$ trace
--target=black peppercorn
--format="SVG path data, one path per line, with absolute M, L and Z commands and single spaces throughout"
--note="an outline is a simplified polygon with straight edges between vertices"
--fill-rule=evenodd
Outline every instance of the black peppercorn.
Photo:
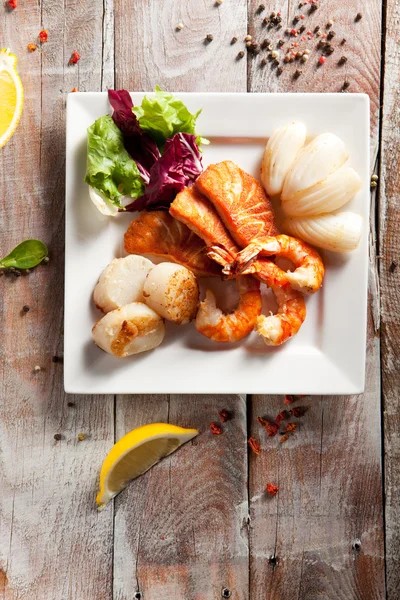
M 234 36 L 231 41 L 231 45 L 235 44 L 238 40 L 238 38 Z
M 239 60 L 243 58 L 245 53 L 243 52 L 245 51 L 240 51 L 237 55 L 237 59 Z
M 25 313 L 29 312 L 30 308 L 28 305 L 24 305 L 23 308 L 23 312 Z
M 212 42 L 214 38 L 212 34 L 207 34 L 205 40 L 208 42 Z
M 54 440 L 59 441 L 62 439 L 62 435 L 60 433 L 56 433 L 55 435 L 54 433 Z

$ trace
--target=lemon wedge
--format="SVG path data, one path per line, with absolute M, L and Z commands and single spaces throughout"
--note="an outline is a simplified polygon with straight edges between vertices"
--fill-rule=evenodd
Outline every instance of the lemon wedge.
M 97 496 L 96 501 L 100 508 L 104 506 L 124 488 L 133 479 L 144 473 L 163 458 L 169 455 L 182 445 L 198 435 L 198 431 L 194 429 L 185 429 L 174 425 L 163 423 L 153 423 L 136 428 L 125 435 L 113 446 L 103 463 L 100 474 L 100 490 Z
M 17 61 L 17 57 L 8 50 L 4 48 L 0 50 L 0 148 L 2 148 L 11 137 L 15 131 L 21 116 L 23 107 L 24 97 L 23 85 L 16 69 Z

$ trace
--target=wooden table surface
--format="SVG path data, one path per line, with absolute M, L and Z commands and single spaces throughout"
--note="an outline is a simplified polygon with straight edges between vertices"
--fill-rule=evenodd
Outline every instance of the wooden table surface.
M 325 1 L 310 15 L 293 0 L 266 1 L 266 12 L 257 15 L 258 0 L 226 0 L 218 7 L 210 0 L 20 0 L 15 11 L 0 7 L 0 44 L 16 53 L 25 90 L 25 107 L 17 133 L 0 153 L 0 252 L 5 254 L 26 237 L 42 238 L 49 246 L 51 262 L 27 276 L 0 278 L 0 596 L 0 600 L 214 600 L 229 596 L 236 600 L 400 599 L 400 422 L 399 401 L 400 307 L 398 253 L 400 238 L 399 200 L 400 192 L 400 0 L 351 0 L 335 3 Z M 168 90 L 203 91 L 291 91 L 340 92 L 345 79 L 351 83 L 348 92 L 366 92 L 371 98 L 371 171 L 380 174 L 378 190 L 371 196 L 370 290 L 366 391 L 358 397 L 307 397 L 298 402 L 309 407 L 298 432 L 285 446 L 263 436 L 255 417 L 279 412 L 283 407 L 283 396 L 68 396 L 63 392 L 62 365 L 51 360 L 63 350 L 63 306 L 65 111 L 66 94 L 76 87 L 81 91 L 105 90 L 110 87 L 149 91 L 157 84 Z M 115 440 L 136 426 L 155 420 L 200 428 L 200 437 L 138 479 L 100 514 L 94 503 L 100 464 Z M 260 66 L 261 56 L 235 59 L 246 33 L 277 40 L 280 34 L 263 29 L 262 18 L 273 10 L 281 13 L 285 30 L 299 12 L 306 14 L 306 30 L 333 20 L 335 53 L 318 69 L 315 37 L 307 44 L 313 52 L 297 81 L 292 77 L 297 65 L 287 65 L 279 78 L 270 65 Z M 211 436 L 208 425 L 224 407 L 234 414 L 222 436 Z M 49 42 L 39 51 L 28 53 L 27 46 L 43 27 L 49 31 Z M 261 439 L 263 450 L 259 457 L 251 453 L 246 442 L 252 434 Z M 268 480 L 280 485 L 277 496 L 268 499 L 263 491 Z M 74 68 L 67 62 L 74 48 L 82 55 Z M 202 43 L 208 32 L 215 37 L 209 45 Z M 343 54 L 349 59 L 342 67 L 336 63 Z M 240 40 L 234 47 L 229 43 L 235 34 Z M 32 308 L 26 315 L 21 310 L 26 303 Z M 181 31 L 174 30 L 179 21 L 185 25 Z

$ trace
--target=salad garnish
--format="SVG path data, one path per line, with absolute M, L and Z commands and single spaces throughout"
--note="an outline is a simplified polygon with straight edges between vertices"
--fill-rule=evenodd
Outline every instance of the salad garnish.
M 136 199 L 144 193 L 144 184 L 135 161 L 130 156 L 124 146 L 123 134 L 110 116 L 106 115 L 99 118 L 88 129 L 87 170 L 85 180 L 91 186 L 107 200 L 119 208 L 124 208 L 119 199 L 126 195 Z
M 200 110 L 193 115 L 180 100 L 156 86 L 154 96 L 149 97 L 145 96 L 140 106 L 134 107 L 130 94 L 125 90 L 109 90 L 108 95 L 113 112 L 112 117 L 106 115 L 98 119 L 88 130 L 88 147 L 87 168 L 85 180 L 91 187 L 90 196 L 95 205 L 103 214 L 114 215 L 123 210 L 167 210 L 177 194 L 186 186 L 193 184 L 203 170 L 199 144 L 209 142 L 196 134 L 195 126 Z

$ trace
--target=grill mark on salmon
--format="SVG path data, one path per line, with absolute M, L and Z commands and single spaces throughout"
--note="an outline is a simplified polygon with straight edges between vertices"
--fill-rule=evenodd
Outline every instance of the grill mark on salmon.
M 221 219 L 236 243 L 244 249 L 252 240 L 267 236 L 274 236 L 278 234 L 274 213 L 270 199 L 265 193 L 260 183 L 251 176 L 243 171 L 232 161 L 226 161 L 209 166 L 201 175 L 194 186 L 207 197 L 213 205 Z

